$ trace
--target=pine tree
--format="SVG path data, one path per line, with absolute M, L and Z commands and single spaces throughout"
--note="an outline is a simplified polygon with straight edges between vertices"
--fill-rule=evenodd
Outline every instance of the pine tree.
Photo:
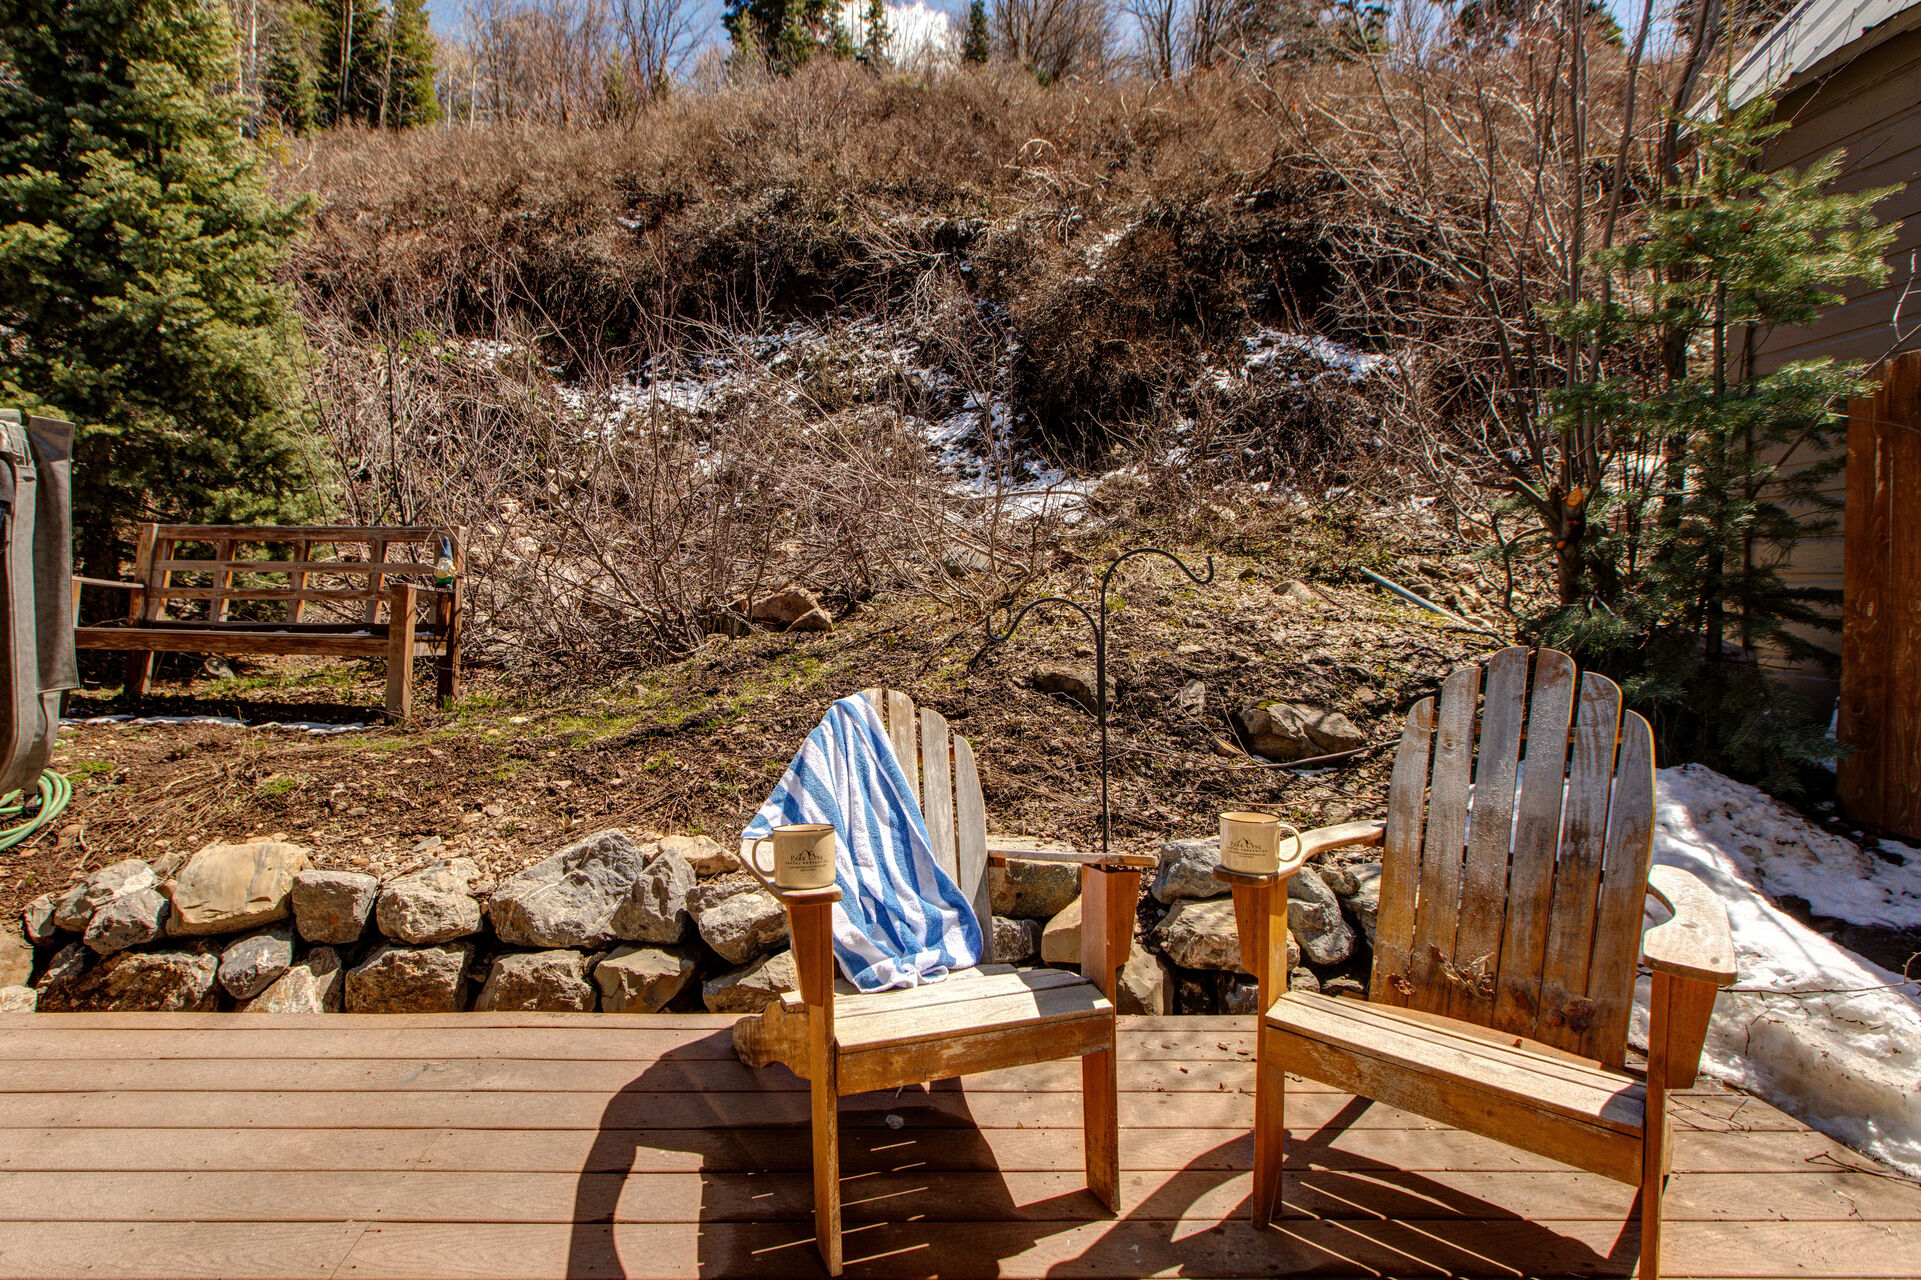
M 284 131 L 298 135 L 308 134 L 317 126 L 319 115 L 318 89 L 312 58 L 302 46 L 295 32 L 275 32 L 268 42 L 268 54 L 261 78 L 260 86 L 263 112 Z
M 435 51 L 424 0 L 394 0 L 391 23 L 384 37 L 383 81 L 385 85 L 385 113 L 382 122 L 387 129 L 402 129 L 433 123 L 442 116 L 435 88 Z
M 966 31 L 961 51 L 961 58 L 964 63 L 975 64 L 985 64 L 990 58 L 990 44 L 988 20 L 985 0 L 971 0 Z
M 805 63 L 818 51 L 836 52 L 851 45 L 839 16 L 838 2 L 830 7 L 828 0 L 727 0 L 722 17 L 735 49 L 735 58 L 754 57 L 764 69 L 787 74 Z
M 305 514 L 316 484 L 313 454 L 298 421 L 297 351 L 301 340 L 288 291 L 271 282 L 306 212 L 273 196 L 256 152 L 240 131 L 248 106 L 230 90 L 237 81 L 234 35 L 224 6 L 205 0 L 9 0 L 0 23 L 0 399 L 45 404 L 78 423 L 73 502 L 78 548 L 88 575 L 117 578 L 126 522 L 138 518 L 184 521 L 267 519 Z
M 1832 193 L 1839 152 L 1803 170 L 1758 171 L 1755 164 L 1766 139 L 1784 126 L 1765 126 L 1766 99 L 1723 121 L 1697 123 L 1691 171 L 1630 241 L 1596 262 L 1609 288 L 1553 315 L 1555 330 L 1575 348 L 1596 352 L 1608 375 L 1576 382 L 1553 397 L 1561 438 L 1598 451 L 1609 479 L 1594 493 L 1541 488 L 1577 515 L 1579 557 L 1560 606 L 1538 620 L 1538 633 L 1620 680 L 1630 701 L 1651 714 L 1669 758 L 1693 759 L 1792 790 L 1796 769 L 1832 752 L 1832 743 L 1804 705 L 1765 676 L 1766 656 L 1813 657 L 1819 651 L 1790 628 L 1832 626 L 1818 609 L 1829 597 L 1787 586 L 1778 569 L 1797 539 L 1831 525 L 1818 488 L 1840 462 L 1800 467 L 1798 461 L 1826 453 L 1838 430 L 1835 407 L 1863 389 L 1863 370 L 1829 360 L 1795 362 L 1761 376 L 1748 367 L 1740 335 L 1749 328 L 1808 325 L 1852 281 L 1881 282 L 1893 230 L 1880 227 L 1870 209 L 1891 191 Z
M 330 127 L 353 123 L 369 125 L 379 123 L 384 103 L 383 89 L 386 55 L 384 6 L 377 0 L 316 0 L 319 31 L 316 74 L 320 125 Z
M 864 16 L 864 38 L 860 53 L 861 59 L 871 67 L 878 69 L 885 64 L 890 34 L 885 0 L 868 0 Z

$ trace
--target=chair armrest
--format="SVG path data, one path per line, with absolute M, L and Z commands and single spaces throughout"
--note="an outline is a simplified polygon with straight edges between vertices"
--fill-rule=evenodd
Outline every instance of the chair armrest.
M 1727 911 L 1717 895 L 1695 876 L 1679 867 L 1656 865 L 1649 869 L 1648 891 L 1672 913 L 1671 919 L 1646 929 L 1642 939 L 1642 953 L 1654 971 L 1720 988 L 1733 982 L 1738 974 Z
M 133 590 L 144 590 L 144 582 L 102 579 L 75 575 L 71 579 L 76 585 Z
M 1000 836 L 989 834 L 986 841 L 987 862 L 991 865 L 1003 865 L 1010 859 L 1054 862 L 1107 869 L 1152 869 L 1157 866 L 1157 859 L 1150 855 L 1112 852 L 1104 856 L 1094 852 L 1082 852 L 1062 843 L 1022 836 Z
M 1379 845 L 1384 842 L 1385 822 L 1381 820 L 1365 820 L 1334 825 L 1308 831 L 1301 835 L 1301 861 L 1333 849 L 1345 847 Z

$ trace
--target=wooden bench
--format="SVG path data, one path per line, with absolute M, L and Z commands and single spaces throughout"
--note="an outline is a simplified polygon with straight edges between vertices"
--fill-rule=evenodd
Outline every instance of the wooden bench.
M 134 582 L 76 579 L 76 647 L 127 652 L 125 691 L 134 698 L 146 694 L 156 651 L 219 654 L 300 654 L 387 658 L 386 714 L 396 720 L 410 716 L 413 660 L 422 656 L 434 659 L 438 697 L 444 707 L 458 694 L 462 610 L 460 530 L 425 527 L 146 525 L 139 532 Z M 78 626 L 78 591 L 84 585 L 129 590 L 131 602 L 124 623 Z M 436 564 L 444 542 L 454 573 L 451 585 L 435 585 Z M 259 559 L 241 554 L 249 546 L 263 549 Z

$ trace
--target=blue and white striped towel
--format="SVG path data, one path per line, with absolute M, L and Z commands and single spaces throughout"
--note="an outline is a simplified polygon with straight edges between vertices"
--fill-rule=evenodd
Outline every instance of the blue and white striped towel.
M 837 883 L 843 898 L 833 907 L 833 949 L 842 973 L 862 992 L 915 986 L 980 963 L 984 945 L 970 904 L 951 877 L 934 860 L 925 822 L 914 792 L 896 760 L 879 713 L 860 695 L 838 700 L 810 734 L 780 782 L 743 833 L 743 850 L 781 824 L 831 823 L 837 831 Z

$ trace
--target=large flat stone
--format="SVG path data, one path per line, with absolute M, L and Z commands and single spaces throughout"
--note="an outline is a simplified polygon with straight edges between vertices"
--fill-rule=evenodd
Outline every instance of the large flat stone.
M 493 891 L 487 913 L 500 939 L 513 945 L 541 948 L 597 947 L 614 939 L 613 920 L 657 849 L 637 844 L 624 831 L 609 828 L 577 841 L 506 879 Z
M 144 887 L 109 899 L 95 909 L 85 928 L 83 941 L 99 954 L 105 955 L 147 944 L 164 935 L 171 912 L 170 902 L 154 887 Z
M 1203 900 L 1223 896 L 1229 892 L 1228 886 L 1215 878 L 1213 873 L 1220 864 L 1220 843 L 1217 835 L 1209 838 L 1185 839 L 1166 842 L 1160 850 L 1157 869 L 1150 891 L 1155 900 L 1165 905 L 1184 900 Z
M 249 1013 L 339 1013 L 343 1006 L 346 973 L 339 953 L 333 947 L 321 946 L 313 949 L 298 963 L 291 966 L 256 996 L 239 1004 L 236 1010 Z
M 695 978 L 697 967 L 691 955 L 682 950 L 653 946 L 624 946 L 613 951 L 594 968 L 593 977 L 601 992 L 601 1012 L 642 1014 L 658 1012 L 679 995 Z
M 407 875 L 388 881 L 382 888 L 375 906 L 375 919 L 381 933 L 391 940 L 417 945 L 431 945 L 469 936 L 479 931 L 482 919 L 481 906 L 471 892 L 479 870 L 469 858 L 442 860 Z
M 1040 955 L 1044 923 L 1036 920 L 993 916 L 992 921 L 992 939 L 990 955 L 986 958 L 992 963 L 1017 964 L 1030 962 Z
M 788 937 L 788 920 L 780 902 L 753 880 L 741 880 L 700 884 L 688 894 L 688 906 L 702 939 L 723 958 L 736 965 L 745 965 L 759 958 Z
M 349 945 L 360 939 L 374 910 L 380 887 L 377 877 L 363 873 L 325 870 L 306 870 L 295 876 L 291 892 L 291 901 L 296 927 L 301 938 L 312 943 Z
M 221 984 L 235 999 L 246 1000 L 256 996 L 283 975 L 291 966 L 294 952 L 293 929 L 282 926 L 261 931 L 235 941 L 227 947 L 220 957 L 218 975 Z
M 0 1013 L 29 1013 L 37 1011 L 38 992 L 34 988 L 23 985 L 0 987 Z
M 290 895 L 294 877 L 309 866 L 309 852 L 301 846 L 274 841 L 260 841 L 241 844 L 213 844 L 198 850 L 175 874 L 169 932 L 181 936 L 199 936 L 246 931 L 287 918 L 290 913 Z
M 59 931 L 55 918 L 57 900 L 53 894 L 44 894 L 27 904 L 22 913 L 22 930 L 27 940 L 38 946 L 51 945 Z
M 30 982 L 35 959 L 35 950 L 23 931 L 10 922 L 0 923 L 0 987 L 25 986 Z
M 1353 953 L 1354 933 L 1343 916 L 1337 896 L 1326 885 L 1313 867 L 1302 867 L 1288 882 L 1288 917 L 1290 931 L 1309 962 L 1322 966 L 1339 964 Z
M 610 920 L 610 929 L 614 937 L 627 941 L 667 944 L 679 943 L 686 938 L 691 921 L 687 906 L 688 896 L 697 883 L 695 871 L 680 852 L 663 846 L 650 858 Z
M 1213 899 L 1202 901 L 1183 901 L 1176 904 L 1159 925 L 1163 951 L 1175 964 L 1187 969 L 1239 970 L 1241 966 L 1237 928 L 1231 899 Z
M 348 973 L 346 984 L 346 1007 L 352 1013 L 429 1013 L 461 1011 L 464 1001 L 466 970 L 473 957 L 473 944 L 458 941 L 434 946 L 410 947 L 383 942 L 359 965 Z
M 41 985 L 39 1009 L 50 1012 L 103 1011 L 203 1012 L 217 1009 L 215 982 L 217 959 L 211 954 L 182 951 L 139 952 L 123 951 L 105 957 L 68 980 Z
M 75 933 L 83 932 L 93 913 L 101 906 L 116 897 L 156 886 L 158 879 L 149 865 L 141 860 L 126 860 L 97 870 L 70 888 L 56 900 L 53 920 L 59 929 Z
M 598 994 L 588 975 L 592 967 L 588 956 L 575 950 L 553 950 L 507 953 L 496 958 L 474 1007 L 478 1011 L 594 1011 Z
M 992 914 L 1016 918 L 1047 920 L 1054 918 L 1080 893 L 1081 876 L 1079 864 L 1009 858 L 1004 866 L 990 867 L 989 883 Z
M 797 968 L 790 950 L 785 950 L 714 976 L 703 985 L 703 998 L 709 1012 L 755 1014 L 783 993 L 797 989 Z
M 1076 897 L 1044 926 L 1040 949 L 1042 962 L 1052 965 L 1079 965 L 1082 952 L 1082 900 Z

